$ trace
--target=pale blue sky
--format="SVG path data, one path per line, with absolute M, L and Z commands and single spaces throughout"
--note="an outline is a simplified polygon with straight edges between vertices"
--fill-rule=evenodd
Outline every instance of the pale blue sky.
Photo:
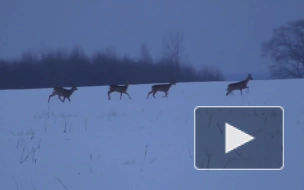
M 1 0 L 0 5 L 0 58 L 11 58 L 18 57 L 25 51 L 37 52 L 51 50 L 59 48 L 69 50 L 76 46 L 81 46 L 88 55 L 100 50 L 104 50 L 108 47 L 112 47 L 121 55 L 127 54 L 132 57 L 138 57 L 140 45 L 145 42 L 154 58 L 160 57 L 162 37 L 171 31 L 176 31 L 182 34 L 184 38 L 183 57 L 189 63 L 197 67 L 204 64 L 218 66 L 226 75 L 251 73 L 255 75 L 268 74 L 267 64 L 269 60 L 260 57 L 260 44 L 271 37 L 272 29 L 293 20 L 304 18 L 304 0 L 298 0 L 217 0 L 135 0 L 47 0 Z

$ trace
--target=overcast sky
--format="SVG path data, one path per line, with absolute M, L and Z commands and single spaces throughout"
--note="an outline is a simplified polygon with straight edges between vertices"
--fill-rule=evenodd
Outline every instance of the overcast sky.
M 260 44 L 271 37 L 272 30 L 293 20 L 304 18 L 304 0 L 172 0 L 48 0 L 0 0 L 0 58 L 19 58 L 24 51 L 36 52 L 58 49 L 71 50 L 74 46 L 79 46 L 89 55 L 97 51 L 110 47 L 116 50 L 118 54 L 138 58 L 141 44 L 145 41 L 154 59 L 160 58 L 162 38 L 171 31 L 180 33 L 184 37 L 183 52 L 183 59 L 196 67 L 203 65 L 213 65 L 218 67 L 227 75 L 238 74 L 243 75 L 249 73 L 260 75 L 267 75 L 268 71 L 267 67 L 270 61 L 260 56 Z

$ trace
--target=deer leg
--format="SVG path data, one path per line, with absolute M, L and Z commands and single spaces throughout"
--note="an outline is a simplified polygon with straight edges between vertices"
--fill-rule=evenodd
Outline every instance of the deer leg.
M 128 93 L 126 92 L 124 92 L 125 94 L 129 96 L 130 99 L 132 99 Z
M 228 91 L 226 94 L 226 96 L 230 94 L 234 94 L 233 93 L 232 91 Z
M 58 99 L 63 102 L 63 99 L 62 101 L 61 96 L 58 95 Z
M 120 93 L 120 101 L 122 98 L 122 93 Z
M 50 97 L 51 99 L 52 95 L 50 95 L 48 100 L 48 104 L 50 101 Z
M 230 90 L 227 90 L 226 96 L 227 96 L 231 93 L 232 94 L 234 93 Z
M 108 91 L 108 100 L 112 99 L 110 97 L 110 93 L 111 95 L 112 91 Z
M 242 96 L 242 89 L 240 89 L 241 94 Z
M 50 96 L 49 94 L 48 104 L 50 102 L 50 98 L 56 95 L 56 93 L 54 91 Z
M 147 98 L 148 100 L 150 93 L 151 95 L 152 91 L 148 93 Z
M 68 96 L 67 98 L 69 101 L 70 103 L 71 101 L 69 97 Z
M 165 92 L 165 96 L 164 94 L 163 98 L 166 97 L 167 97 L 167 92 Z
M 65 102 L 66 97 L 64 97 L 62 101 L 63 102 Z
M 154 91 L 153 96 L 155 98 L 156 91 L 155 93 Z
M 50 102 L 50 98 L 54 95 L 52 93 L 50 96 L 49 94 L 48 104 Z

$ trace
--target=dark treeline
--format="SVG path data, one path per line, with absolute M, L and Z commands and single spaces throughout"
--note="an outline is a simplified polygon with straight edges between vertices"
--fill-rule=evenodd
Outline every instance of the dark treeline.
M 141 58 L 137 60 L 125 57 L 119 58 L 114 52 L 99 52 L 90 57 L 85 54 L 81 49 L 77 48 L 69 52 L 53 51 L 37 55 L 29 53 L 24 54 L 20 59 L 10 60 L 0 60 L 0 89 L 17 89 L 40 88 L 49 88 L 57 86 L 64 86 L 66 87 L 74 85 L 79 86 L 94 86 L 114 84 L 125 84 L 127 80 L 132 84 L 161 83 L 165 83 L 169 82 L 173 79 L 179 82 L 212 81 L 224 80 L 222 73 L 218 69 L 202 65 L 202 69 L 196 70 L 190 66 L 173 61 L 168 58 L 164 58 L 153 62 L 147 51 L 142 51 Z

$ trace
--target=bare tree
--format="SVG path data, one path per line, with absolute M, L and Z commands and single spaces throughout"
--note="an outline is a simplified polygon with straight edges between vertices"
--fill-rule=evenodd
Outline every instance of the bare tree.
M 140 60 L 145 63 L 151 63 L 153 62 L 152 57 L 150 54 L 150 53 L 147 47 L 146 43 L 144 43 L 141 45 L 140 52 Z
M 182 35 L 178 32 L 171 32 L 163 38 L 163 58 L 169 63 L 174 64 L 177 72 L 178 76 L 180 75 L 181 54 L 182 50 L 183 40 L 184 40 Z
M 290 22 L 286 26 L 282 26 L 273 30 L 272 38 L 269 41 L 262 43 L 261 49 L 262 51 L 262 56 L 269 56 L 275 63 L 269 67 L 274 78 L 303 78 L 304 76 L 304 19 Z
M 225 80 L 223 75 L 221 71 L 218 68 L 209 66 L 204 66 L 200 68 L 198 72 L 198 76 L 204 81 L 223 81 Z
M 104 55 L 109 58 L 117 58 L 118 56 L 114 48 L 112 47 L 107 47 L 104 52 Z

